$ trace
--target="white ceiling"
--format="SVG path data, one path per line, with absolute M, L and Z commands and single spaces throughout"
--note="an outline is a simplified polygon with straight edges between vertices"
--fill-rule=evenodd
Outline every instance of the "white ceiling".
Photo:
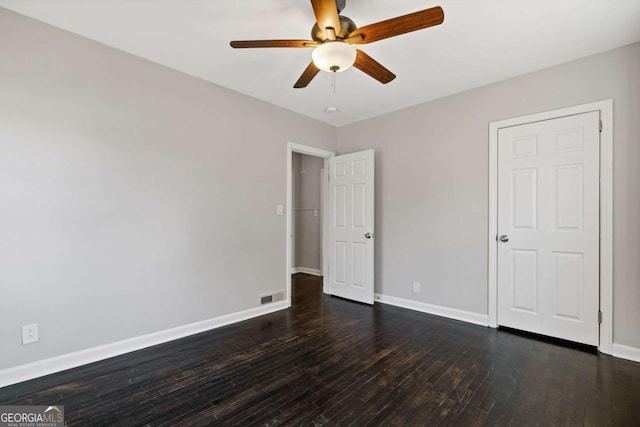
M 332 90 L 330 73 L 320 73 L 306 89 L 293 89 L 293 85 L 310 61 L 311 49 L 231 49 L 228 42 L 235 39 L 308 38 L 315 17 L 307 0 L 0 0 L 1 6 L 136 55 L 333 125 L 340 126 L 624 45 L 640 40 L 640 0 L 350 0 L 342 14 L 351 18 L 360 26 L 439 5 L 445 10 L 445 23 L 439 26 L 362 46 L 363 50 L 399 76 L 386 86 L 353 68 L 337 75 L 336 93 Z M 322 112 L 328 106 L 338 107 L 339 113 Z

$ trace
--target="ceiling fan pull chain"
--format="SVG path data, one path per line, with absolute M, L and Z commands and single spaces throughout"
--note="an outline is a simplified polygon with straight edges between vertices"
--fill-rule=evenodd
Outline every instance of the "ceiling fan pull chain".
M 336 91 L 336 73 L 335 70 L 332 74 L 332 84 L 333 92 L 335 95 Z

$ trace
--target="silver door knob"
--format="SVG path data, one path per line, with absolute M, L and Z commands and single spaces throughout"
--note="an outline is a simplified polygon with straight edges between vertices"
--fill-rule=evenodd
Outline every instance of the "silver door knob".
M 509 237 L 506 235 L 501 235 L 499 238 L 500 241 L 503 242 L 507 242 L 509 241 Z
M 365 238 L 370 239 L 373 237 L 372 233 L 366 233 L 365 236 Z

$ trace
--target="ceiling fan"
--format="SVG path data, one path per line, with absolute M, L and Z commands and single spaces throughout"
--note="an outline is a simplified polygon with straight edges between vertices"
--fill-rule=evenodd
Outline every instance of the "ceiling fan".
M 312 40 L 250 40 L 229 42 L 232 48 L 314 48 L 312 60 L 293 87 L 304 89 L 321 70 L 334 73 L 343 71 L 353 66 L 384 84 L 388 83 L 396 77 L 393 73 L 362 51 L 354 47 L 354 45 L 366 44 L 418 30 L 441 24 L 444 20 L 444 13 L 441 7 L 435 7 L 390 19 L 359 28 L 350 18 L 340 15 L 346 0 L 310 0 L 317 21 L 311 31 Z

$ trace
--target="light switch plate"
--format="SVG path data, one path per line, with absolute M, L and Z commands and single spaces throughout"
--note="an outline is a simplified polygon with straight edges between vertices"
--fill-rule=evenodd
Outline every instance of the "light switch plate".
M 283 216 L 284 214 L 284 206 L 282 204 L 278 204 L 277 207 L 276 212 L 278 216 Z

